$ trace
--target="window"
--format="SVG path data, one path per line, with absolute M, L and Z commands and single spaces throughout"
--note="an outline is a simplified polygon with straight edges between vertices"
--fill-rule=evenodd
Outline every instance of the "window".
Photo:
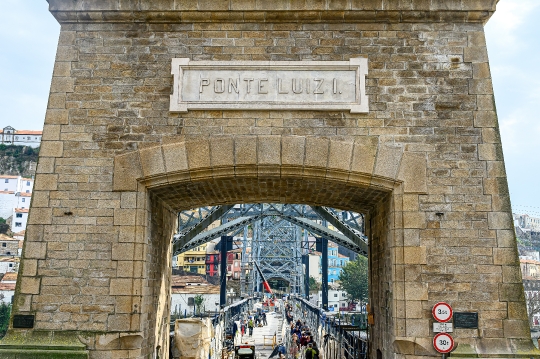
M 338 297 L 338 294 L 336 293 L 335 292 L 334 297 Z
M 5 179 L 5 183 L 9 183 L 9 179 Z
M 22 223 L 18 222 L 16 222 L 15 225 L 15 227 L 22 227 Z
M 3 242 L 2 245 L 2 247 L 6 247 L 7 245 L 7 243 Z
M 25 202 L 25 198 L 22 198 L 22 202 Z
M 194 297 L 188 297 L 188 304 L 189 306 L 193 306 L 194 304 Z
M 11 255 L 11 253 L 12 252 L 8 251 L 7 250 L 6 255 Z
M 9 263 L 9 267 L 12 268 L 13 266 L 13 264 L 11 263 Z
M 341 303 L 341 307 L 345 307 L 347 305 L 345 303 Z
M 16 213 L 16 218 L 22 218 L 23 217 L 22 213 Z
M 27 193 L 30 193 L 30 191 L 28 190 L 24 191 Z
M 30 186 L 30 181 L 27 181 L 26 185 L 29 186 Z

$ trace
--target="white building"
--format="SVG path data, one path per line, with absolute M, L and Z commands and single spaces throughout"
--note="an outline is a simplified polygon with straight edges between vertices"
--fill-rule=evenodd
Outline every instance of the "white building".
M 308 255 L 309 261 L 309 276 L 314 278 L 318 283 L 322 283 L 321 266 L 321 253 L 317 252 L 313 252 Z
M 13 210 L 11 228 L 12 232 L 19 232 L 26 229 L 27 222 L 28 218 L 28 208 L 14 208 Z
M 22 193 L 20 192 L 16 194 L 16 196 L 17 202 L 15 208 L 23 208 L 21 209 L 29 208 L 30 206 L 30 202 L 32 194 L 33 193 Z
M 6 192 L 17 192 L 19 185 L 19 176 L 0 175 L 0 190 Z
M 0 143 L 7 145 L 11 145 L 28 146 L 34 148 L 39 147 L 41 142 L 42 136 L 42 131 L 26 130 L 17 130 L 10 126 L 7 126 L 0 130 Z
M 339 308 L 345 308 L 348 306 L 349 302 L 347 298 L 347 294 L 346 292 L 335 287 L 334 288 L 330 287 L 328 291 L 328 311 L 339 311 Z M 322 306 L 322 293 L 323 292 L 319 291 L 318 296 L 319 299 L 317 303 L 318 306 Z
M 13 298 L 15 291 L 15 287 L 17 279 L 17 273 L 6 273 L 0 282 L 0 300 L 6 303 L 12 303 Z
M 524 229 L 529 229 L 535 231 L 539 231 L 540 229 L 540 218 L 536 217 L 533 217 L 526 214 L 522 214 L 524 215 L 514 215 L 514 218 L 517 219 L 518 226 Z
M 30 178 L 25 178 L 18 176 L 10 176 L 0 175 L 0 217 L 6 219 L 13 215 L 13 208 L 29 208 L 33 188 L 34 180 Z
M 189 316 L 194 314 L 196 308 L 195 301 L 196 296 L 201 295 L 203 299 L 203 302 L 201 310 L 207 312 L 212 312 L 219 311 L 220 291 L 220 287 L 218 286 L 212 285 L 201 277 L 197 276 L 179 276 L 173 275 L 171 283 L 171 314 L 176 313 Z
M 33 193 L 32 192 L 33 187 L 34 183 L 34 179 L 33 178 L 29 178 L 19 177 L 18 180 L 18 187 L 17 192 L 29 194 Z
M 8 219 L 12 214 L 14 208 L 17 207 L 17 198 L 14 191 L 0 191 L 0 217 L 6 219 Z
M 18 272 L 19 265 L 20 261 L 20 257 L 0 257 L 0 272 L 1 274 L 5 273 Z

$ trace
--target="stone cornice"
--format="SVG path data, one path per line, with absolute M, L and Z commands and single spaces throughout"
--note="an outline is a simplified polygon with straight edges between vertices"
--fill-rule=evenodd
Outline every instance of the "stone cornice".
M 344 22 L 486 22 L 495 10 L 498 0 L 411 0 L 400 2 L 393 0 L 345 0 L 341 1 L 329 0 L 274 0 L 270 1 L 258 0 L 109 0 L 105 1 L 87 0 L 48 0 L 50 11 L 60 23 L 117 22 L 184 23 L 193 22 L 295 22 L 299 21 L 313 23 L 323 22 L 327 23 Z

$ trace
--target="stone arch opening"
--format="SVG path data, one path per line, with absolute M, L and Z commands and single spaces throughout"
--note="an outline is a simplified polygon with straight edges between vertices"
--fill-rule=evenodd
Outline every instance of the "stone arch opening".
M 237 163 L 239 155 L 232 146 L 231 163 L 213 167 L 211 158 L 204 169 L 188 165 L 201 154 L 188 148 L 201 148 L 201 142 L 197 145 L 181 143 L 173 146 L 184 149 L 186 166 L 183 170 L 167 171 L 170 146 L 145 149 L 116 158 L 115 183 L 125 185 L 121 178 L 128 171 L 132 174 L 138 170 L 137 182 L 129 186 L 135 185 L 140 196 L 144 196 L 144 209 L 148 219 L 144 237 L 147 261 L 141 285 L 148 289 L 139 297 L 146 313 L 141 313 L 141 328 L 146 342 L 143 346 L 147 353 L 157 347 L 166 348 L 168 335 L 169 304 L 171 239 L 175 230 L 176 212 L 203 206 L 266 202 L 286 204 L 293 203 L 331 207 L 363 213 L 366 217 L 366 234 L 370 239 L 370 271 L 371 289 L 370 300 L 376 316 L 381 319 L 373 328 L 372 344 L 384 351 L 396 336 L 394 315 L 395 257 L 395 248 L 399 241 L 393 228 L 395 221 L 400 221 L 401 195 L 403 180 L 341 169 L 328 168 L 327 164 L 309 167 L 304 164 L 283 164 L 283 159 L 290 155 L 289 150 L 282 144 L 289 139 L 270 137 L 257 140 L 256 147 L 268 145 L 265 141 L 278 139 L 276 163 L 262 163 L 258 157 L 251 165 L 242 166 Z M 350 143 L 350 160 L 354 158 L 354 143 Z M 322 140 L 328 148 L 338 146 L 330 141 Z M 393 172 L 396 178 L 400 171 L 398 162 Z M 216 144 L 203 140 L 210 148 Z M 306 138 L 295 138 L 293 140 L 305 142 Z M 177 164 L 180 156 L 173 156 Z M 222 151 L 218 151 L 220 156 L 227 155 Z M 376 166 L 376 158 L 372 163 Z
M 170 286 L 167 276 L 170 270 L 171 263 L 165 259 L 164 253 L 170 256 L 170 241 L 175 229 L 174 225 L 167 226 L 166 222 L 174 223 L 177 210 L 190 209 L 195 207 L 184 207 L 186 202 L 174 202 L 163 196 L 169 191 L 180 193 L 206 193 L 206 199 L 200 204 L 207 205 L 250 203 L 263 199 L 270 199 L 274 202 L 285 204 L 291 203 L 288 198 L 294 198 L 296 203 L 338 207 L 364 213 L 369 220 L 366 230 L 370 238 L 377 238 L 370 241 L 370 250 L 371 266 L 370 272 L 371 290 L 370 299 L 377 316 L 382 316 L 380 305 L 392 300 L 390 288 L 393 276 L 391 246 L 389 244 L 391 233 L 387 232 L 392 211 L 392 192 L 344 184 L 337 181 L 329 181 L 322 179 L 301 180 L 292 178 L 282 178 L 278 180 L 267 178 L 259 178 L 241 179 L 232 177 L 223 179 L 162 186 L 149 192 L 152 220 L 150 228 L 150 241 L 148 249 L 155 261 L 148 263 L 147 280 L 154 283 L 153 294 L 142 298 L 149 309 L 146 327 L 150 330 L 155 322 L 154 331 L 156 335 L 154 343 L 148 342 L 148 348 L 156 347 L 155 343 L 161 343 L 160 348 L 165 348 L 170 310 L 166 305 L 160 303 L 170 303 L 167 290 Z M 381 347 L 393 337 L 392 326 L 392 318 L 388 317 L 386 322 L 374 328 L 372 339 L 380 342 Z M 210 203 L 205 201 L 211 198 L 207 191 L 214 191 L 221 194 L 220 187 L 228 192 L 227 201 L 219 197 Z M 352 204 L 345 206 L 342 201 L 332 200 L 327 197 L 344 198 L 351 196 L 347 201 Z M 282 193 L 292 193 L 291 197 L 282 196 Z M 263 192 L 254 189 L 267 187 Z M 362 201 L 363 195 L 371 200 Z M 166 329 L 159 331 L 160 324 Z M 386 291 L 379 292 L 381 288 L 387 288 Z M 281 201 L 277 200 L 280 193 Z M 162 230 L 169 227 L 169 231 Z M 304 194 L 298 194 L 303 190 Z

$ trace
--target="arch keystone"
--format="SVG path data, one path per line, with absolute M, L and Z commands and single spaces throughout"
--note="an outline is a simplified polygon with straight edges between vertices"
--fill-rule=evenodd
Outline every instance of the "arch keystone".
M 315 176 L 326 177 L 326 170 L 328 162 L 329 148 L 330 142 L 327 138 L 313 137 L 306 137 L 305 157 L 305 161 L 304 174 L 310 176 Z

